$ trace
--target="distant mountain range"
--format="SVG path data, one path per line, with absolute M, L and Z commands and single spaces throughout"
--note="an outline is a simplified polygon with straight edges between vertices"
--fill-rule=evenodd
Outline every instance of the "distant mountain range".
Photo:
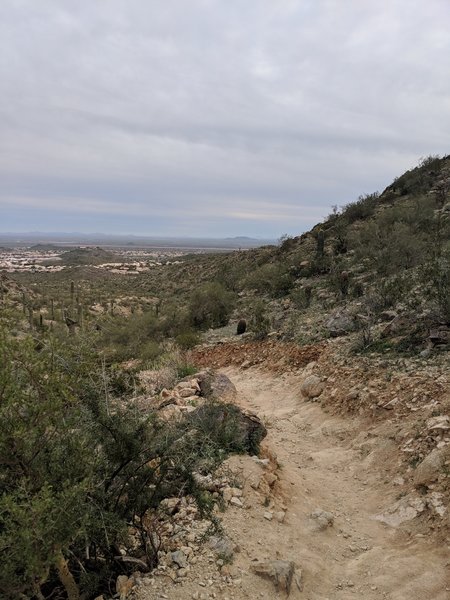
M 76 232 L 0 232 L 0 245 L 15 246 L 25 246 L 34 244 L 61 246 L 77 246 L 81 244 L 123 247 L 127 246 L 161 248 L 213 249 L 218 248 L 224 249 L 251 248 L 277 243 L 272 239 L 260 239 L 243 236 L 220 238 L 167 237 L 107 234 L 99 233 L 88 234 Z

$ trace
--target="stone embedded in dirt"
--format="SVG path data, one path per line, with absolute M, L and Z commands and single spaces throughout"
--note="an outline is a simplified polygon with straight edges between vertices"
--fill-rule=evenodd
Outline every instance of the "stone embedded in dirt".
M 412 520 L 425 511 L 426 507 L 425 500 L 412 494 L 411 494 L 402 498 L 387 509 L 382 513 L 374 516 L 373 520 L 379 521 L 393 527 L 397 527 L 403 523 Z
M 285 511 L 278 511 L 274 513 L 274 515 L 278 523 L 283 523 L 286 515 Z
M 417 486 L 427 486 L 437 480 L 443 469 L 446 459 L 450 457 L 450 446 L 439 449 L 435 449 L 417 466 L 414 477 L 414 484 Z
M 325 325 L 329 332 L 332 337 L 337 337 L 345 335 L 355 330 L 356 326 L 354 317 L 348 314 L 344 313 L 337 313 L 329 318 Z
M 440 517 L 444 517 L 447 511 L 447 507 L 445 503 L 444 495 L 439 492 L 432 492 L 427 499 L 428 500 L 428 504 Z
M 238 547 L 227 537 L 223 536 L 212 536 L 209 540 L 208 544 L 209 548 L 213 550 L 214 553 L 225 561 L 228 562 L 232 560 L 234 553 L 238 551 Z
M 427 420 L 427 428 L 429 432 L 436 431 L 446 431 L 450 430 L 450 417 L 447 415 L 442 415 L 434 417 Z
M 278 477 L 273 473 L 271 472 L 267 472 L 269 473 L 265 473 L 264 477 L 270 487 L 273 487 L 276 482 L 278 481 Z
M 230 504 L 237 507 L 242 508 L 243 508 L 244 504 L 243 503 L 238 497 L 234 496 L 233 496 L 230 501 Z
M 116 582 L 116 591 L 119 596 L 120 600 L 125 600 L 130 593 L 132 588 L 134 584 L 134 580 L 131 578 L 129 578 L 125 575 L 118 575 Z
M 188 565 L 187 558 L 183 551 L 179 550 L 178 550 L 171 553 L 171 558 L 174 564 L 175 563 L 180 569 L 182 568 L 186 568 Z
M 314 375 L 309 375 L 302 384 L 300 390 L 303 396 L 309 399 L 317 398 L 324 390 L 325 384 L 318 376 Z
M 178 391 L 179 396 L 182 398 L 186 398 L 196 396 L 196 389 L 188 387 L 187 387 Z
M 265 561 L 252 565 L 251 569 L 256 574 L 273 581 L 276 591 L 285 591 L 287 595 L 289 595 L 295 570 L 295 565 L 293 561 L 277 560 Z
M 270 459 L 267 458 L 261 459 L 256 456 L 252 456 L 252 460 L 253 460 L 258 464 L 259 464 L 264 467 L 268 467 L 270 464 Z
M 271 512 L 267 511 L 263 513 L 265 514 L 263 515 L 266 520 L 271 521 L 273 518 L 273 513 Z
M 323 510 L 319 508 L 314 511 L 310 514 L 310 518 L 313 522 L 315 531 L 322 531 L 333 525 L 334 517 L 332 513 Z

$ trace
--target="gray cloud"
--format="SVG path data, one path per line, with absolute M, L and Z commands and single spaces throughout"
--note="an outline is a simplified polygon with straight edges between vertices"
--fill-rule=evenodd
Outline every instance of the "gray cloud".
M 450 123 L 449 37 L 450 7 L 447 0 L 382 0 L 376 3 L 366 0 L 226 0 L 165 0 L 96 0 L 4 0 L 0 5 L 0 204 L 3 230 L 29 228 L 23 211 L 29 207 L 36 229 L 45 229 L 51 211 L 53 228 L 71 229 L 75 213 L 89 225 L 89 215 L 101 213 L 103 230 L 154 234 L 190 233 L 211 235 L 298 233 L 326 214 L 330 206 L 353 200 L 358 194 L 382 188 L 424 154 L 447 154 Z

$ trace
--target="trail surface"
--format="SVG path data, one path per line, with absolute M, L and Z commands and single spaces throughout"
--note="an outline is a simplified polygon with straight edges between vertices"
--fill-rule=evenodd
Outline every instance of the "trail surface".
M 224 522 L 241 545 L 241 552 L 236 555 L 236 565 L 248 574 L 253 560 L 272 558 L 294 560 L 303 573 L 303 592 L 292 586 L 291 598 L 303 598 L 311 600 L 344 600 L 357 598 L 367 600 L 448 600 L 450 596 L 449 557 L 448 548 L 437 548 L 426 538 L 409 530 L 392 528 L 372 518 L 398 499 L 398 489 L 384 473 L 383 462 L 375 461 L 369 456 L 364 459 L 357 441 L 361 426 L 358 422 L 327 415 L 317 404 L 301 400 L 299 377 L 292 376 L 276 376 L 259 371 L 230 368 L 223 370 L 238 388 L 238 403 L 265 418 L 268 425 L 267 449 L 275 452 L 281 467 L 278 471 L 278 496 L 287 509 L 284 522 L 266 521 L 263 507 L 252 502 L 248 509 L 230 509 L 225 513 Z M 268 582 L 264 581 L 263 588 L 255 575 L 243 577 L 242 587 L 231 598 L 276 597 Z M 318 508 L 334 514 L 334 524 L 322 531 L 317 531 L 309 515 Z M 239 461 L 245 478 L 248 459 Z M 243 487 L 245 495 L 251 493 L 249 485 Z

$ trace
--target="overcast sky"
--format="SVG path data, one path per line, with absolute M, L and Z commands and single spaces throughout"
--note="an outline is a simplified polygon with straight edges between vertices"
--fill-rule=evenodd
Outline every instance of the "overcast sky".
M 359 194 L 383 189 L 422 156 L 450 154 L 450 0 L 142 0 L 0 0 L 0 231 L 72 231 L 159 235 L 276 237 L 303 232 L 329 213 L 331 206 L 355 200 Z

